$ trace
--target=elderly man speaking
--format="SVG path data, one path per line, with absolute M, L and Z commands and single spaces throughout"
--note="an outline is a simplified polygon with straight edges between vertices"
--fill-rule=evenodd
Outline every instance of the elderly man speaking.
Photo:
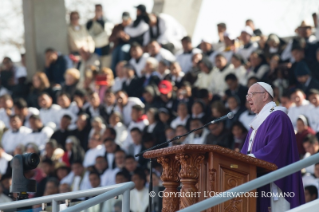
M 287 108 L 276 106 L 275 102 L 273 102 L 273 90 L 269 84 L 261 82 L 257 82 L 250 87 L 246 96 L 248 102 L 252 111 L 257 114 L 250 125 L 250 130 L 246 138 L 246 140 L 241 152 L 260 159 L 276 164 L 280 168 L 286 166 L 299 160 L 294 130 L 291 122 L 287 114 Z M 257 210 L 259 212 L 282 212 L 297 207 L 305 202 L 302 180 L 300 171 L 297 172 L 258 189 Z M 278 197 L 265 197 L 263 194 L 269 192 L 280 195 Z M 292 192 L 295 194 L 288 197 L 283 195 L 288 192 Z

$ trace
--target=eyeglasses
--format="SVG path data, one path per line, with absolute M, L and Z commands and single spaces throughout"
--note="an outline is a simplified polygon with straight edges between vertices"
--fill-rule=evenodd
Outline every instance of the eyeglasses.
M 246 99 L 251 98 L 252 98 L 254 94 L 259 93 L 266 93 L 264 92 L 250 92 L 252 93 L 248 93 L 246 96 Z

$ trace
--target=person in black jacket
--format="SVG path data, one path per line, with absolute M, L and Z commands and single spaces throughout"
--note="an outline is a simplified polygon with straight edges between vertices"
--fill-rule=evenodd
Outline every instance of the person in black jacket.
M 58 143 L 60 147 L 61 148 L 65 150 L 65 145 L 67 137 L 70 135 L 68 128 L 71 123 L 71 116 L 67 115 L 63 115 L 63 117 L 61 119 L 60 125 L 60 129 L 54 132 L 54 133 L 51 137 L 51 139 L 55 139 Z
M 77 128 L 71 131 L 70 130 L 70 135 L 72 135 L 79 139 L 81 147 L 86 151 L 88 150 L 88 143 L 89 135 L 91 128 L 88 115 L 84 113 L 82 113 L 78 115 L 78 118 L 76 124 Z
M 54 164 L 52 160 L 47 158 L 43 160 L 42 159 L 41 166 L 42 164 L 42 169 L 46 175 L 46 177 L 41 180 L 37 186 L 37 190 L 35 194 L 35 197 L 40 197 L 44 195 L 45 187 L 48 180 L 49 179 L 52 177 L 55 177 L 54 168 Z
M 155 139 L 155 144 L 157 144 L 162 143 L 166 141 L 165 132 L 165 125 L 161 122 L 159 120 L 158 114 L 158 110 L 155 108 L 149 108 L 146 113 L 148 121 L 149 121 L 149 125 L 145 126 L 144 131 L 143 129 L 143 134 L 150 133 Z
M 245 106 L 246 99 L 246 95 L 248 91 L 248 88 L 244 86 L 239 83 L 237 78 L 236 75 L 231 73 L 232 74 L 228 74 L 225 78 L 225 80 L 228 86 L 228 88 L 225 92 L 225 95 L 224 100 L 225 100 L 229 97 L 235 95 L 237 95 L 240 100 L 241 104 L 241 106 Z
M 139 78 L 135 75 L 135 71 L 132 65 L 128 64 L 125 66 L 124 67 L 124 71 L 126 79 L 123 83 L 122 86 L 122 90 L 123 90 L 127 93 L 129 97 L 140 97 L 142 94 L 143 88 L 143 84 L 140 78 Z
M 94 92 L 90 92 L 88 95 L 90 105 L 86 110 L 85 112 L 89 115 L 89 119 L 91 119 L 97 116 L 101 116 L 104 120 L 105 124 L 107 119 L 108 121 L 108 116 L 105 109 L 104 105 L 102 104 L 101 103 L 98 93 L 93 91 Z

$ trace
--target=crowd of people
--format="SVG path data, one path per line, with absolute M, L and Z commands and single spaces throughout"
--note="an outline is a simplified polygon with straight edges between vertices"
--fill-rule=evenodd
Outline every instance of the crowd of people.
M 197 46 L 193 46 L 191 38 L 183 27 L 172 17 L 166 14 L 147 13 L 144 5 L 137 6 L 137 17 L 133 21 L 127 11 L 122 13 L 122 22 L 114 26 L 104 19 L 102 5 L 95 5 L 95 16 L 83 26 L 79 24 L 80 14 L 75 11 L 70 13 L 70 22 L 68 30 L 70 55 L 64 55 L 52 46 L 45 50 L 45 68 L 32 76 L 31 83 L 27 79 L 27 72 L 23 54 L 21 65 L 14 64 L 8 56 L 3 59 L 0 70 L 0 130 L 2 135 L 0 153 L 0 202 L 11 201 L 14 195 L 9 196 L 9 187 L 12 174 L 10 162 L 14 155 L 26 153 L 37 153 L 41 159 L 40 165 L 36 169 L 28 171 L 28 176 L 37 181 L 37 191 L 29 194 L 29 198 L 111 185 L 131 181 L 135 182 L 135 187 L 131 192 L 131 212 L 146 211 L 148 204 L 149 167 L 146 158 L 133 156 L 151 147 L 197 128 L 214 119 L 225 115 L 231 111 L 235 115 L 232 119 L 212 124 L 163 147 L 185 144 L 204 144 L 217 145 L 237 151 L 241 150 L 251 123 L 255 116 L 250 110 L 250 106 L 247 100 L 253 94 L 247 95 L 248 88 L 255 83 L 261 81 L 271 84 L 274 90 L 274 101 L 288 109 L 288 114 L 295 129 L 298 149 L 301 159 L 319 152 L 319 41 L 313 34 L 313 29 L 317 22 L 311 23 L 304 21 L 296 28 L 296 35 L 289 39 L 284 39 L 274 34 L 264 35 L 261 29 L 256 29 L 252 20 L 247 20 L 243 25 L 243 30 L 235 35 L 230 34 L 225 23 L 217 24 L 219 39 L 216 43 L 205 35 Z M 304 182 L 307 202 L 318 198 L 319 176 L 319 163 L 305 169 Z M 120 211 L 119 198 L 94 207 L 91 211 Z M 155 163 L 153 175 L 153 186 L 160 186 L 161 165 Z M 104 59 L 111 56 L 111 62 Z

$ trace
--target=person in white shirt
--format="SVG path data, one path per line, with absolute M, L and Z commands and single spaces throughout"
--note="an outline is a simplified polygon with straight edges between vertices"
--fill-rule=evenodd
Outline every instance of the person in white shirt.
M 162 46 L 164 46 L 171 51 L 175 52 L 182 49 L 181 43 L 180 41 L 183 37 L 187 35 L 187 33 L 184 27 L 179 23 L 171 16 L 167 14 L 162 13 L 158 15 L 152 13 L 150 14 L 149 15 L 149 30 L 145 32 L 143 40 L 143 45 L 145 46 L 153 39 L 157 40 Z
M 212 44 L 213 40 L 209 37 L 207 36 L 203 38 L 202 39 L 200 44 L 200 48 L 202 51 L 203 57 L 207 57 L 212 64 L 213 65 L 215 65 L 215 56 L 220 53 L 220 49 L 216 50 L 213 49 L 213 45 Z
M 264 75 L 268 73 L 270 69 L 263 52 L 260 50 L 254 50 L 249 57 L 249 59 L 251 66 L 249 72 L 250 72 L 255 76 L 260 79 L 261 79 L 265 76 Z
M 172 121 L 170 126 L 174 129 L 176 129 L 176 127 L 180 125 L 185 126 L 186 126 L 188 120 L 190 116 L 188 114 L 188 107 L 186 103 L 182 102 L 180 103 L 179 104 L 177 110 L 177 114 L 178 116 Z
M 127 63 L 126 61 L 120 61 L 116 66 L 116 78 L 114 80 L 114 84 L 112 86 L 112 91 L 115 92 L 116 92 L 122 89 L 122 85 L 125 80 L 124 67 Z
M 61 107 L 58 105 L 52 103 L 52 97 L 45 93 L 42 93 L 38 98 L 39 106 L 41 107 L 39 116 L 40 116 L 42 122 L 45 126 L 49 126 L 54 130 L 58 128 L 59 128 L 60 120 L 60 116 L 57 114 L 60 114 Z
M 204 58 L 199 62 L 199 67 L 201 72 L 198 74 L 197 79 L 194 84 L 194 87 L 196 87 L 199 89 L 203 88 L 208 90 L 211 86 L 211 84 L 213 81 L 214 72 L 217 71 L 215 67 L 214 69 L 213 66 L 211 62 L 206 57 L 202 57 Z
M 258 48 L 258 43 L 254 42 L 251 41 L 252 36 L 254 35 L 253 32 L 252 28 L 248 26 L 246 26 L 241 32 L 240 38 L 241 42 L 242 40 L 243 46 L 239 47 L 238 52 L 244 59 L 248 60 L 250 55 L 254 51 Z
M 131 45 L 130 52 L 131 58 L 129 62 L 129 64 L 131 64 L 133 66 L 138 77 L 141 77 L 142 75 L 142 71 L 144 68 L 146 64 L 146 60 L 149 58 L 149 54 L 147 53 L 143 53 L 143 49 L 141 45 L 136 42 L 133 42 Z
M 6 153 L 11 154 L 12 154 L 16 147 L 20 144 L 21 144 L 25 145 L 24 140 L 25 142 L 25 137 L 32 132 L 32 130 L 26 127 L 22 126 L 22 122 L 19 116 L 17 115 L 14 115 L 10 116 L 10 123 L 11 129 L 5 132 L 2 138 L 2 146 Z
M 185 36 L 187 37 L 182 38 L 181 42 L 183 47 L 183 52 L 179 54 L 176 55 L 176 60 L 180 65 L 183 72 L 186 73 L 190 71 L 192 67 L 192 56 L 197 53 L 201 53 L 202 52 L 201 50 L 197 48 L 193 48 L 192 43 L 191 37 L 189 36 Z
M 134 189 L 130 191 L 130 210 L 133 212 L 142 212 L 146 211 L 147 208 L 149 203 L 149 194 L 148 190 L 145 186 L 146 182 L 146 176 L 144 172 L 142 171 L 135 171 L 132 177 L 132 181 L 135 183 L 135 187 Z
M 101 156 L 97 156 L 95 160 L 95 164 L 94 166 L 97 171 L 100 175 L 101 181 L 101 186 L 110 186 L 115 184 L 115 179 L 116 173 L 120 171 L 121 170 L 117 168 L 113 169 L 109 167 L 108 166 L 108 162 L 105 157 Z
M 217 54 L 215 58 L 215 63 L 217 68 L 212 74 L 212 81 L 208 90 L 212 92 L 213 94 L 217 94 L 221 96 L 224 96 L 224 94 L 227 88 L 227 83 L 225 82 L 225 78 L 228 74 L 233 73 L 234 73 L 234 67 L 232 64 L 228 64 L 227 61 L 227 60 L 223 54 Z
M 311 89 L 309 93 L 309 94 L 308 98 L 310 102 L 313 106 L 309 111 L 308 110 L 307 117 L 308 117 L 311 128 L 317 133 L 319 132 L 319 90 L 317 89 Z
M 7 94 L 0 97 L 0 120 L 2 121 L 6 128 L 10 128 L 10 115 L 13 115 L 13 101 L 10 95 Z
M 84 158 L 83 165 L 86 168 L 95 164 L 95 160 L 97 156 L 104 156 L 105 152 L 105 149 L 101 139 L 101 135 L 99 133 L 95 133 L 90 137 L 88 145 L 90 150 L 86 151 Z
M 239 121 L 244 125 L 247 130 L 251 129 L 250 128 L 250 123 L 252 123 L 252 122 L 255 117 L 257 115 L 250 110 L 250 105 L 248 101 L 246 101 L 245 104 L 245 106 L 247 110 L 242 113 L 239 117 Z
M 29 121 L 32 131 L 32 133 L 28 134 L 25 139 L 25 143 L 33 142 L 34 143 L 37 145 L 40 151 L 43 151 L 45 147 L 45 145 L 49 140 L 53 134 L 54 132 L 52 128 L 44 126 L 41 120 L 39 115 L 31 115 L 29 119 Z
M 29 107 L 28 109 L 27 103 L 24 99 L 20 98 L 14 100 L 14 114 L 18 115 L 21 119 L 23 123 L 24 126 L 30 128 L 29 119 L 31 115 L 39 115 L 39 110 L 36 108 Z
M 209 130 L 205 128 L 200 130 L 195 131 L 188 135 L 186 139 L 185 144 L 204 144 L 205 142 L 206 137 L 209 133 Z M 198 118 L 197 118 L 190 120 L 190 130 L 196 129 L 202 126 L 204 126 L 203 125 L 202 121 Z
M 116 167 L 114 156 L 115 152 L 121 148 L 115 143 L 115 142 L 113 138 L 108 138 L 104 139 L 105 154 L 104 156 L 106 159 L 108 163 L 108 167 L 111 169 L 115 169 Z
M 159 43 L 155 40 L 152 40 L 148 45 L 148 52 L 150 56 L 150 57 L 154 57 L 157 61 L 160 61 L 164 59 L 169 61 L 171 62 L 175 61 L 176 58 L 175 57 L 171 52 L 161 47 Z
M 109 119 L 110 126 L 116 131 L 116 136 L 115 140 L 116 144 L 118 144 L 122 149 L 123 147 L 123 143 L 126 139 L 128 135 L 128 132 L 126 126 L 122 123 L 121 118 L 122 120 L 121 114 L 118 112 L 116 111 L 112 113 Z
M 297 120 L 299 115 L 306 115 L 307 117 L 308 111 L 313 107 L 310 103 L 309 105 L 309 101 L 305 99 L 306 97 L 305 93 L 301 90 L 300 89 L 296 89 L 290 94 L 290 98 L 295 104 L 295 106 L 291 107 L 288 112 L 288 115 L 293 125 L 295 130 L 297 129 Z
M 92 188 L 91 187 L 89 179 L 89 172 L 86 172 L 85 169 L 82 164 L 82 161 L 74 161 L 71 165 L 71 169 L 72 171 L 65 177 L 60 181 L 60 184 L 68 184 L 71 188 L 72 191 L 77 191 L 84 190 Z
M 123 90 L 116 92 L 117 105 L 114 110 L 115 111 L 119 111 L 123 118 L 123 123 L 127 126 L 129 125 L 132 120 L 131 117 L 132 106 L 137 105 L 144 107 L 144 105 L 139 98 L 133 97 L 128 97 L 128 96 L 125 91 L 121 91 Z
M 57 96 L 57 101 L 61 109 L 59 113 L 55 115 L 59 116 L 59 121 L 65 115 L 69 115 L 71 118 L 71 123 L 69 127 L 69 130 L 73 130 L 76 128 L 77 114 L 79 113 L 79 109 L 76 102 L 71 102 L 71 98 L 68 94 L 64 92 L 60 92 Z
M 238 81 L 241 85 L 246 86 L 247 84 L 247 79 L 252 76 L 253 76 L 253 73 L 251 71 L 249 74 L 244 66 L 245 62 L 243 58 L 240 54 L 234 53 L 231 58 L 231 63 L 233 64 L 234 68 L 233 72 L 236 76 L 238 79 Z

